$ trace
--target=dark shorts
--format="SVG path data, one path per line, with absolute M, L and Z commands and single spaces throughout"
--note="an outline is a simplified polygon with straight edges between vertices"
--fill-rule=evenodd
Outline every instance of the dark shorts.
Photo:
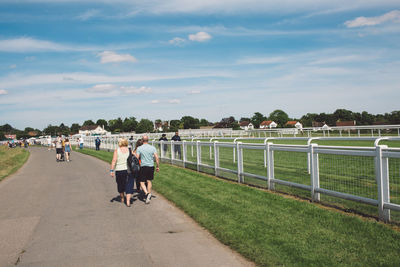
M 63 149 L 61 148 L 56 148 L 56 153 L 58 154 L 62 154 Z
M 115 174 L 116 178 L 117 186 L 118 193 L 123 193 L 125 192 L 128 178 L 128 174 L 126 170 L 121 170 L 123 171 L 116 171 Z
M 140 168 L 140 171 L 138 180 L 141 182 L 146 182 L 148 180 L 153 180 L 154 178 L 154 172 L 155 168 L 153 167 L 144 166 Z

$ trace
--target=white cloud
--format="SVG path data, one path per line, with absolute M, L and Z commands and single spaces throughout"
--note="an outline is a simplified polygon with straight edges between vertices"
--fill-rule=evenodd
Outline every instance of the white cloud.
M 18 66 L 15 64 L 13 64 L 9 66 L 10 69 L 14 69 Z
M 89 92 L 100 93 L 109 93 L 115 91 L 116 87 L 115 85 L 111 84 L 98 84 L 88 89 Z
M 153 100 L 152 99 L 151 104 L 157 104 L 161 102 L 158 100 Z
M 93 9 L 89 10 L 82 14 L 78 16 L 77 15 L 77 19 L 81 20 L 82 21 L 86 21 L 100 14 L 100 11 L 98 10 Z
M 188 37 L 188 39 L 192 41 L 203 42 L 210 40 L 212 38 L 211 35 L 205 32 L 199 32 L 195 34 L 190 34 Z
M 120 88 L 124 93 L 129 94 L 145 94 L 152 93 L 152 88 L 148 87 L 141 86 L 143 87 L 138 88 L 131 86 L 129 87 L 120 87 Z
M 187 41 L 185 39 L 177 37 L 174 38 L 168 41 L 169 44 L 177 46 L 183 46 Z
M 51 51 L 66 51 L 71 49 L 66 46 L 62 45 L 52 42 L 43 40 L 39 40 L 27 37 L 21 37 L 23 38 L 8 39 L 4 40 L 0 40 L 0 51 L 5 52 L 30 52 Z
M 129 54 L 118 54 L 112 51 L 105 51 L 98 54 L 98 57 L 101 57 L 101 63 L 109 63 L 128 62 L 137 62 L 137 59 Z
M 179 104 L 181 101 L 178 99 L 172 99 L 167 101 L 169 102 L 167 103 L 174 104 Z
M 399 23 L 400 21 L 400 11 L 398 10 L 393 10 L 393 11 L 386 13 L 383 15 L 375 17 L 359 17 L 353 20 L 346 21 L 344 24 L 349 28 L 361 27 L 366 26 L 373 26 L 381 24 L 389 21 Z
M 4 95 L 8 94 L 8 91 L 4 90 L 5 89 L 0 89 L 0 95 Z
M 202 92 L 199 90 L 193 90 L 188 93 L 190 94 L 199 94 Z

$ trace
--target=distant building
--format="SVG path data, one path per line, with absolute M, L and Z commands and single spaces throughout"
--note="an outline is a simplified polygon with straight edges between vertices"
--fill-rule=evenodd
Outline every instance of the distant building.
M 260 125 L 260 129 L 275 128 L 277 127 L 277 124 L 273 121 L 269 120 L 267 121 L 263 121 Z
M 38 132 L 36 131 L 29 131 L 28 134 L 29 136 L 34 137 L 38 135 Z
M 240 128 L 243 130 L 252 130 L 254 129 L 254 125 L 251 122 L 247 121 L 243 121 L 239 123 Z
M 164 129 L 168 129 L 169 128 L 169 124 L 168 121 L 163 121 L 165 122 L 155 122 L 154 125 L 154 130 L 160 132 L 164 131 Z
M 16 139 L 16 134 L 4 134 L 7 139 Z
M 312 127 L 323 127 L 325 124 L 325 122 L 312 121 Z
M 354 126 L 356 125 L 356 121 L 354 120 L 352 121 L 338 121 L 336 122 L 336 126 L 341 126 L 339 127 L 346 126 Z
M 104 135 L 108 133 L 104 128 L 104 126 L 94 125 L 90 125 L 92 126 L 84 126 L 79 129 L 79 134 L 82 135 L 90 136 L 91 135 Z
M 295 127 L 295 126 L 297 123 L 297 121 L 287 121 L 285 125 L 287 127 Z

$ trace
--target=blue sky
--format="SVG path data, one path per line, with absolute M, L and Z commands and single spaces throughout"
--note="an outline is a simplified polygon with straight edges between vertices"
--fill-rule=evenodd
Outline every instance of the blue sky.
M 345 108 L 356 112 L 367 111 L 375 114 L 399 110 L 400 84 L 400 2 L 392 0 L 335 1 L 291 0 L 272 1 L 266 0 L 227 0 L 215 1 L 157 0 L 139 1 L 105 0 L 101 1 L 83 0 L 0 0 L 0 125 L 8 123 L 17 128 L 33 127 L 41 129 L 49 125 L 81 123 L 85 120 L 109 119 L 129 117 L 156 119 L 178 119 L 186 115 L 217 121 L 226 116 L 251 117 L 255 111 L 267 115 L 276 109 L 283 109 L 291 117 L 299 117 L 307 113 L 332 112 L 338 108 Z

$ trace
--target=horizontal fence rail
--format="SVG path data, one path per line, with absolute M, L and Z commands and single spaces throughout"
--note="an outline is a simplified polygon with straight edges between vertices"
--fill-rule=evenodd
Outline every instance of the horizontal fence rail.
M 222 138 L 201 139 L 192 138 L 179 142 L 154 140 L 149 142 L 155 147 L 162 161 L 229 179 L 233 179 L 240 183 L 250 183 L 274 190 L 281 186 L 308 191 L 310 200 L 317 202 L 321 201 L 321 194 L 324 195 L 354 202 L 366 204 L 377 209 L 380 220 L 387 222 L 391 220 L 391 211 L 400 211 L 400 149 L 378 144 L 384 140 L 400 140 L 398 137 L 366 137 L 356 138 L 352 137 L 340 138 L 336 137 L 300 138 L 243 138 L 226 140 Z M 352 141 L 374 141 L 375 146 L 368 147 L 352 146 L 325 146 L 312 143 L 316 140 L 329 141 L 341 140 Z M 112 138 L 102 138 L 101 149 L 110 151 L 118 148 L 118 137 Z M 305 145 L 272 144 L 272 140 L 304 140 Z M 85 147 L 95 148 L 95 137 L 84 137 Z M 134 147 L 136 140 L 130 140 L 130 146 Z M 257 139 L 257 143 L 250 142 Z

